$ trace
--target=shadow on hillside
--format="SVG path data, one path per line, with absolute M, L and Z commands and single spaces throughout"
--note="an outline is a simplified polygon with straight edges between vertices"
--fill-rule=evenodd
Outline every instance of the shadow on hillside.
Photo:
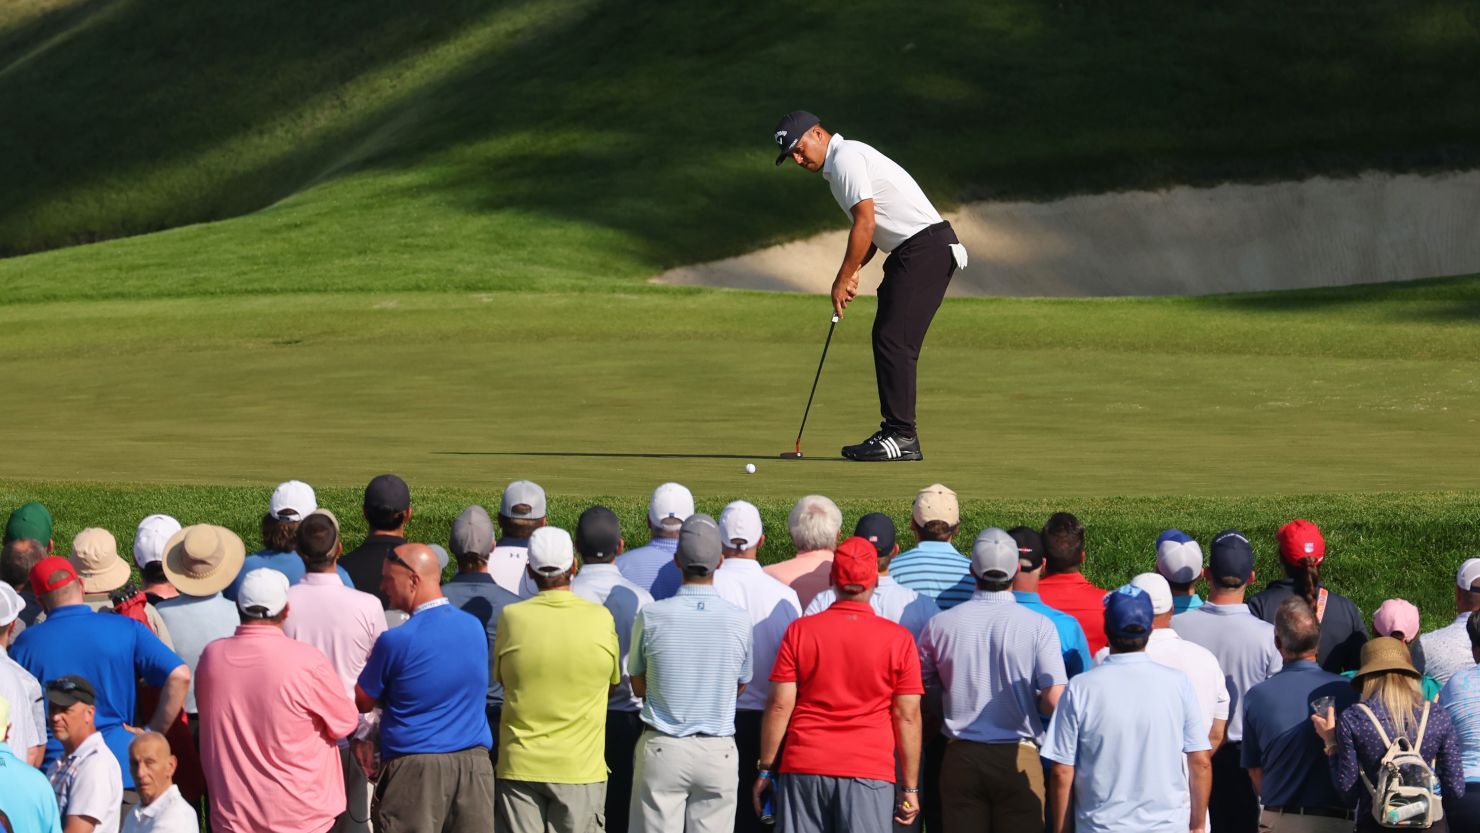
M 1378 310 L 1385 316 L 1397 320 L 1436 322 L 1459 322 L 1480 321 L 1480 276 L 1468 275 L 1401 282 L 1355 285 L 1317 289 L 1207 297 L 1199 300 L 1203 304 L 1240 311 L 1293 314 L 1361 307 Z
M 1415 40 L 1412 11 L 1376 0 L 1308 9 L 1275 0 L 1259 0 L 1239 11 L 1198 10 L 1167 0 L 1110 6 L 1058 5 L 1029 0 L 917 4 L 904 16 L 892 4 L 698 3 L 535 0 L 493 8 L 476 0 L 291 4 L 270 0 L 202 4 L 185 0 L 118 0 L 122 5 L 0 81 L 0 112 L 25 114 L 0 134 L 1 256 L 231 216 L 255 210 L 323 178 L 350 170 L 418 170 L 416 181 L 384 197 L 444 201 L 476 215 L 517 212 L 617 230 L 636 242 L 656 268 L 714 258 L 842 223 L 822 183 L 794 168 L 772 169 L 770 131 L 779 113 L 799 107 L 815 110 L 841 132 L 879 146 L 913 172 L 937 201 L 1162 184 L 1206 175 L 1297 176 L 1313 167 L 1337 173 L 1384 161 L 1399 166 L 1480 157 L 1480 126 L 1444 103 L 1480 99 L 1480 54 L 1469 36 Z M 443 78 L 366 112 L 334 104 L 339 89 L 523 6 L 541 13 Z M 229 160 L 237 167 L 201 171 L 191 192 L 146 211 L 99 188 L 148 189 L 153 166 L 196 156 L 285 119 L 302 119 L 281 150 L 266 160 Z M 31 218 L 76 192 L 75 223 Z M 1391 150 L 1437 136 L 1445 147 L 1396 158 Z M 1417 127 L 1399 133 L 1371 130 L 1368 121 Z M 1466 8 L 1461 0 L 1435 0 L 1437 9 Z M 1370 32 L 1398 33 L 1373 46 Z M 321 98 L 324 112 L 299 112 Z

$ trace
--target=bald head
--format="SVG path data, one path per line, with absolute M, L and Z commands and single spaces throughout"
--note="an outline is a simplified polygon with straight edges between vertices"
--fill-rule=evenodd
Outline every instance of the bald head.
M 172 754 L 167 740 L 163 735 L 153 732 L 146 732 L 137 736 L 129 745 L 129 762 L 141 800 L 147 806 L 170 789 L 177 766 L 177 758 Z
M 421 604 L 442 597 L 440 587 L 441 567 L 435 552 L 427 545 L 416 543 L 407 543 L 395 548 L 383 565 L 380 588 L 391 608 L 411 614 Z

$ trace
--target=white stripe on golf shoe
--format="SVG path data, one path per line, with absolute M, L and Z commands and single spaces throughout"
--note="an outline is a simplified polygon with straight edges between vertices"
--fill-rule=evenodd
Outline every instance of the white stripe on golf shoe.
M 882 444 L 889 458 L 897 458 L 903 455 L 895 439 L 891 437 L 886 437 L 882 440 Z

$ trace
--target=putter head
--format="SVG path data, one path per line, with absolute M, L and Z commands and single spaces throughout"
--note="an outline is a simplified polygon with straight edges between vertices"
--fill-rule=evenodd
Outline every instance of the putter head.
M 799 451 L 793 451 L 791 452 L 784 452 L 778 456 L 782 459 L 803 459 L 803 454 Z

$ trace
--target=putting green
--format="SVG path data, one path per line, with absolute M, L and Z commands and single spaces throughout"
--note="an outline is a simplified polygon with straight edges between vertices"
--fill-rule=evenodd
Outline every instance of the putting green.
M 7 471 L 18 478 L 159 483 L 269 483 L 293 476 L 324 485 L 353 485 L 382 470 L 396 470 L 414 483 L 487 488 L 524 476 L 559 494 L 640 496 L 665 479 L 685 482 L 699 494 L 786 498 L 814 490 L 847 499 L 905 495 L 936 479 L 974 497 L 1157 495 L 1252 495 L 1479 488 L 1480 330 L 1473 325 L 1479 278 L 1398 285 L 1203 299 L 949 300 L 932 328 L 922 361 L 919 410 L 926 461 L 917 464 L 861 465 L 836 459 L 838 447 L 866 435 L 878 421 L 868 336 L 873 301 L 861 300 L 838 329 L 803 444 L 808 460 L 773 459 L 790 447 L 827 327 L 827 303 L 815 297 L 679 289 L 570 293 L 293 294 L 164 300 L 59 302 L 0 306 L 0 360 L 7 368 Z

